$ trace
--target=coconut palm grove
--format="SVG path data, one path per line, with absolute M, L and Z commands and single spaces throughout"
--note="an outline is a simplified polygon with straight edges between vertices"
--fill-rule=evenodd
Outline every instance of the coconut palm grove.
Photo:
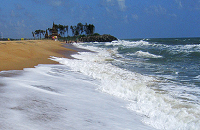
M 53 24 L 52 28 L 47 28 L 45 32 L 45 30 L 36 30 L 33 32 L 32 33 L 34 38 L 39 38 L 41 39 L 43 35 L 44 37 L 44 38 L 48 39 L 54 37 L 52 36 L 57 36 L 59 38 L 69 38 L 81 36 L 82 37 L 91 35 L 100 35 L 96 33 L 94 34 L 95 28 L 96 27 L 92 24 L 89 24 L 85 23 L 87 24 L 78 23 L 78 24 L 74 26 L 70 26 L 66 25 L 56 24 L 53 22 Z M 72 36 L 69 36 L 69 28 L 72 32 Z M 67 37 L 66 35 L 67 32 Z
M 70 29 L 68 25 L 55 24 L 53 21 L 53 25 L 52 28 L 49 28 L 45 30 L 36 30 L 33 32 L 32 32 L 34 39 L 41 39 L 43 35 L 44 39 L 63 40 L 69 43 L 74 42 L 96 42 L 94 41 L 101 42 L 110 42 L 118 39 L 113 36 L 107 34 L 101 35 L 97 33 L 93 33 L 95 32 L 95 26 L 92 24 L 87 24 L 78 23 L 78 24 L 74 26 L 70 26 Z M 72 32 L 72 36 L 69 36 L 69 28 Z M 66 35 L 67 32 L 67 37 Z

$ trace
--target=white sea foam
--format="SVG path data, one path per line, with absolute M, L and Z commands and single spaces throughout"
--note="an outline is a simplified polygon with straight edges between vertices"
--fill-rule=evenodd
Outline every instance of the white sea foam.
M 165 45 L 166 48 L 168 48 L 168 51 L 169 49 L 172 54 L 185 53 L 187 54 L 193 52 L 200 52 L 200 45 L 196 44 L 198 45 L 177 45 L 171 46 Z
M 121 45 L 130 47 L 131 45 L 131 47 L 136 46 L 145 46 L 150 45 L 150 43 L 143 40 L 137 41 L 132 41 L 132 42 L 124 40 L 117 40 L 119 41 L 107 42 L 104 44 L 108 46 L 110 45 L 117 46 Z
M 200 75 L 199 75 L 195 77 L 195 80 L 200 80 Z
M 127 46 L 146 46 L 150 45 L 150 43 L 142 40 L 138 41 L 134 41 L 132 42 L 126 41 L 121 41 L 122 43 L 122 45 Z
M 22 71 L 10 71 L 0 72 L 0 103 L 2 104 L 0 107 L 1 112 L 0 115 L 0 129 L 18 130 L 46 130 L 44 129 L 53 130 L 53 129 L 60 130 L 88 130 L 92 129 L 101 130 L 108 130 L 113 129 L 117 130 L 124 129 L 130 129 L 141 130 L 145 129 L 152 130 L 154 129 L 146 125 L 141 122 L 141 116 L 129 111 L 125 108 L 127 103 L 122 100 L 100 92 L 97 89 L 100 84 L 100 82 L 87 76 L 69 69 L 66 65 L 40 65 L 35 68 L 27 68 Z
M 168 50 L 173 54 L 181 53 L 184 52 L 184 53 L 199 52 L 200 50 L 200 44 L 190 45 L 189 44 L 185 45 L 172 45 L 158 44 L 152 44 L 154 43 L 150 44 L 150 46 L 156 46 L 156 47 L 161 49 Z
M 139 47 L 150 46 L 160 48 L 160 49 L 171 50 L 171 53 L 178 53 L 182 52 L 186 53 L 193 52 L 199 52 L 200 50 L 200 44 L 195 44 L 179 45 L 171 45 L 163 44 L 155 43 L 151 43 L 147 41 L 142 40 L 138 41 L 132 41 L 132 42 L 124 40 L 120 40 L 117 42 L 113 42 L 115 43 L 111 42 L 105 44 L 108 45 L 114 45 L 112 46 L 121 45 L 128 47 Z
M 110 45 L 117 46 L 121 45 L 125 47 L 141 47 L 139 48 L 147 47 L 151 47 L 155 48 L 155 47 L 159 49 L 160 50 L 169 50 L 169 54 L 170 53 L 174 54 L 185 53 L 185 55 L 186 55 L 192 52 L 200 52 L 200 44 L 195 44 L 189 45 L 191 44 L 183 45 L 171 45 L 155 43 L 151 43 L 147 41 L 142 40 L 136 41 L 132 41 L 120 40 L 117 42 L 108 42 L 104 44 L 108 46 Z M 137 55 L 141 57 L 154 58 L 162 58 L 162 56 L 158 56 L 150 53 L 148 52 L 137 51 L 136 54 Z
M 152 54 L 148 52 L 138 51 L 135 53 L 133 54 L 139 56 L 137 57 L 150 58 L 162 58 L 162 56 Z
M 94 47 L 89 47 L 98 53 L 94 53 L 86 52 L 82 53 L 82 52 L 77 55 L 72 55 L 76 58 L 82 60 L 60 58 L 52 57 L 52 59 L 68 66 L 75 71 L 81 72 L 86 75 L 90 76 L 101 81 L 101 85 L 99 86 L 99 90 L 124 99 L 129 101 L 128 109 L 138 112 L 145 116 L 143 119 L 144 122 L 158 129 L 181 129 L 185 130 L 190 129 L 200 129 L 199 113 L 200 109 L 198 104 L 192 104 L 188 102 L 182 102 L 171 95 L 171 96 L 166 93 L 163 93 L 150 88 L 151 86 L 158 85 L 160 81 L 153 77 L 143 75 L 136 73 L 131 72 L 114 66 L 104 60 L 113 56 L 110 55 L 110 50 L 103 49 L 99 49 Z

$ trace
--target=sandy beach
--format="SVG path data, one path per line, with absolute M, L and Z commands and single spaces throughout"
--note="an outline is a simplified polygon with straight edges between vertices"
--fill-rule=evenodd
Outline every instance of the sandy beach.
M 31 68 L 39 64 L 56 64 L 57 62 L 50 60 L 50 56 L 63 57 L 70 58 L 70 53 L 74 53 L 76 51 L 65 47 L 63 47 L 62 42 L 49 40 L 25 40 L 23 41 L 0 41 L 0 71 L 7 70 L 21 70 L 24 68 Z

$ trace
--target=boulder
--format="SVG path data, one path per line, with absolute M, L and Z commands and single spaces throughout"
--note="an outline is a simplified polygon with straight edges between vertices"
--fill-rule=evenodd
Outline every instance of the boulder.
M 83 37 L 79 38 L 79 41 L 82 42 L 111 42 L 117 40 L 119 40 L 115 37 L 110 35 L 105 34 L 103 35 L 91 36 Z

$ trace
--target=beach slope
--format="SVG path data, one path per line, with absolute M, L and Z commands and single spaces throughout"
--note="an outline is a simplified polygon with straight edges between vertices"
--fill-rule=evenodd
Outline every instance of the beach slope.
M 74 52 L 75 50 L 64 48 L 66 47 L 63 47 L 61 42 L 49 40 L 25 40 L 23 41 L 0 41 L 0 71 L 7 70 L 21 70 L 24 68 L 31 68 L 39 64 L 54 64 L 58 63 L 47 58 L 51 57 L 49 56 L 64 57 L 69 58 L 70 56 L 69 54 Z

